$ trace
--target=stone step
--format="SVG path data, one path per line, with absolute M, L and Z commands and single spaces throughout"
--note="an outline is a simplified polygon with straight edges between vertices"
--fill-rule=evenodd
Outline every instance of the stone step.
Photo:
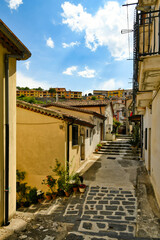
M 107 154 L 113 153 L 123 155 L 129 155 L 134 156 L 135 154 L 131 151 L 132 152 L 127 151 L 123 152 L 125 151 L 117 150 L 118 151 L 114 150 L 109 151 L 111 150 L 106 150 L 102 149 L 99 151 Z
M 128 147 L 132 146 L 128 143 L 123 143 L 125 144 L 119 143 L 107 143 L 102 146 L 106 146 L 104 145 L 109 146 L 107 145 L 111 146 L 124 146 Z
M 118 223 L 118 224 L 109 223 L 107 226 L 103 223 L 94 223 L 93 227 L 93 231 L 92 229 L 86 229 L 91 227 L 91 223 L 83 222 L 81 222 L 79 227 L 78 232 L 72 232 L 67 236 L 66 240 L 81 240 L 79 239 L 86 240 L 96 240 L 101 239 L 99 240 L 105 239 L 103 240 L 120 239 L 133 239 L 135 236 L 135 225 L 127 225 Z M 82 228 L 82 225 L 84 225 L 84 228 Z M 82 236 L 82 238 L 79 237 Z M 97 229 L 97 233 L 96 231 Z
M 141 237 L 125 236 L 118 237 L 114 237 L 110 236 L 111 237 L 101 235 L 99 236 L 87 233 L 87 234 L 80 233 L 74 232 L 70 232 L 66 238 L 66 240 L 159 240 L 159 238 L 152 238 L 144 237 L 146 238 Z

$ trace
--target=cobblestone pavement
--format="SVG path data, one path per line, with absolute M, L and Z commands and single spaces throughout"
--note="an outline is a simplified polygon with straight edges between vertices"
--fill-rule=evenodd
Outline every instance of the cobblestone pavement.
M 52 202 L 45 202 L 39 205 L 34 205 L 23 211 L 26 212 L 19 217 L 28 222 L 27 226 L 23 231 L 17 232 L 4 239 L 11 240 L 23 239 L 30 240 L 130 240 L 152 240 L 150 239 L 160 240 L 160 220 L 157 208 L 153 209 L 151 202 L 148 197 L 148 185 L 145 185 L 144 179 L 146 176 L 139 172 L 143 176 L 137 182 L 137 169 L 143 168 L 143 162 L 139 161 L 139 159 L 131 159 L 131 154 L 129 158 L 125 159 L 123 154 L 119 155 L 107 155 L 103 153 L 95 162 L 84 174 L 84 181 L 88 186 L 84 194 L 75 193 L 68 198 L 64 197 L 60 197 Z M 33 219 L 26 220 L 25 214 L 33 214 Z M 154 197 L 150 190 L 150 196 Z M 121 149 L 123 144 L 121 142 Z
M 108 237 L 116 238 L 119 237 L 135 237 L 136 217 L 136 210 L 137 204 L 134 190 L 129 191 L 122 188 L 104 187 L 93 187 L 93 186 L 89 188 L 83 207 L 81 219 L 79 226 L 76 226 L 74 231 L 69 234 L 66 239 L 68 240 L 75 239 L 89 239 L 93 240 L 98 239 L 109 239 Z M 75 212 L 73 208 L 73 213 Z M 69 212 L 71 213 L 71 209 Z

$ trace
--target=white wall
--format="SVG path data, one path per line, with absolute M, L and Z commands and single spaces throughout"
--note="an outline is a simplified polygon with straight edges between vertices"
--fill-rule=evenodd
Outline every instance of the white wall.
M 155 192 L 159 205 L 160 207 L 160 90 L 157 95 L 153 101 L 152 106 L 152 134 L 151 139 L 152 143 L 151 148 L 151 179 Z
M 89 128 L 86 128 L 86 134 L 85 132 L 86 137 L 85 142 L 85 159 L 88 159 L 89 157 L 94 151 L 98 143 L 101 141 L 100 138 L 101 133 L 100 128 L 100 123 L 104 123 L 102 122 L 104 121 L 98 118 L 95 118 L 94 120 L 94 124 L 96 125 L 93 129 Z M 87 129 L 88 131 L 88 139 L 87 136 Z
M 145 160 L 145 164 L 148 171 L 149 152 L 149 128 L 151 128 L 152 124 L 152 119 L 151 108 L 150 110 L 147 106 L 146 108 L 146 111 L 144 115 L 144 119 L 143 117 L 144 121 L 143 132 L 144 133 L 143 136 L 143 159 Z M 147 151 L 145 148 L 145 130 L 147 127 Z
M 105 121 L 105 125 L 104 134 L 106 134 L 106 132 L 111 132 L 113 129 L 113 114 L 112 109 L 110 104 L 109 103 L 106 107 L 105 111 L 105 115 L 107 118 Z M 110 131 L 109 129 L 110 127 Z

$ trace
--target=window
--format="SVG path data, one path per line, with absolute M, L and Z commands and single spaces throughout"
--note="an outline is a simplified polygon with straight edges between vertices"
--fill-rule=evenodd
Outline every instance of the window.
M 86 136 L 88 139 L 88 128 L 86 131 Z
M 77 145 L 78 145 L 78 126 L 76 125 L 72 125 L 72 146 Z
M 147 150 L 147 128 L 145 128 L 145 150 Z

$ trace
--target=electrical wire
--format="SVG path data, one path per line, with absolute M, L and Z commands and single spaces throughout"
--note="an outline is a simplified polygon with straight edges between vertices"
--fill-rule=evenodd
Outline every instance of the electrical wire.
M 129 30 L 130 29 L 129 26 L 129 18 L 128 5 L 128 0 L 127 1 L 127 29 Z M 128 46 L 129 58 L 130 60 L 130 35 L 128 30 Z

